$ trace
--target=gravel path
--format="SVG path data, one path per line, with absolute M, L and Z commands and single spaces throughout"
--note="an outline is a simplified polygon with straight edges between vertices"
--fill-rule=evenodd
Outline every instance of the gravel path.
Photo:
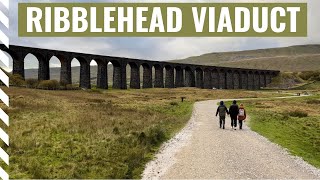
M 266 178 L 313 179 L 320 179 L 320 170 L 313 167 L 305 162 L 300 158 L 289 155 L 284 149 L 252 131 L 245 124 L 242 130 L 232 130 L 230 126 L 230 117 L 226 118 L 226 130 L 219 129 L 218 118 L 214 116 L 217 108 L 218 99 L 214 101 L 204 101 L 195 103 L 192 117 L 184 129 L 168 142 L 164 144 L 154 160 L 148 163 L 143 174 L 143 179 L 204 179 L 213 178 L 217 179 L 234 178 L 240 179 L 249 178 Z

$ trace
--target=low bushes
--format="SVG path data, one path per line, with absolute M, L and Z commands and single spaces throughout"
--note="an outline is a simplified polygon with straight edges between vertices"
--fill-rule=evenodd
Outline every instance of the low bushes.
M 63 90 L 79 90 L 80 88 L 79 87 L 75 87 L 75 86 L 71 84 L 66 84 L 68 85 L 63 85 Z M 61 85 L 61 84 L 60 83 L 60 85 Z
M 53 90 L 60 89 L 60 83 L 56 80 L 43 80 L 45 81 L 41 81 L 38 86 L 38 88 L 42 89 Z
M 12 74 L 14 75 L 9 75 L 9 77 L 10 85 L 15 86 L 22 86 L 26 85 L 26 83 L 21 75 L 17 74 Z
M 26 86 L 29 88 L 37 88 L 37 87 L 39 83 L 40 82 L 36 79 L 28 79 L 24 82 L 26 82 Z
M 170 105 L 174 106 L 178 106 L 178 103 L 173 101 L 169 103 L 171 104 Z
M 304 80 L 299 76 L 295 73 L 283 72 L 285 73 L 281 73 L 277 76 L 272 79 L 272 83 L 267 86 L 274 88 L 286 89 L 294 87 L 296 85 L 304 82 Z
M 320 71 L 303 71 L 305 72 L 301 72 L 299 75 L 299 77 L 303 79 L 304 80 L 309 80 L 320 81 Z

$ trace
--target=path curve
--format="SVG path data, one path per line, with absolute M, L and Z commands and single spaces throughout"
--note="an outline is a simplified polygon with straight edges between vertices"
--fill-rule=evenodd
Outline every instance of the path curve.
M 232 130 L 230 126 L 230 118 L 226 118 L 226 130 L 220 129 L 218 125 L 218 118 L 214 116 L 217 108 L 217 103 L 221 100 L 212 100 L 210 101 L 204 101 L 195 103 L 191 119 L 183 129 L 173 138 L 164 144 L 160 149 L 154 160 L 148 163 L 143 173 L 143 179 L 217 179 L 222 179 L 226 178 L 231 179 L 258 178 L 269 179 L 278 178 L 301 179 L 320 179 L 320 170 L 308 164 L 300 158 L 288 154 L 286 150 L 256 133 L 252 131 L 244 124 L 243 130 Z

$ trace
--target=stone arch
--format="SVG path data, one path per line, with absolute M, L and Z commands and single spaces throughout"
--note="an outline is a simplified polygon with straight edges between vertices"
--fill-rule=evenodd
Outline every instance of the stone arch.
M 152 66 L 147 63 L 144 63 L 141 65 L 143 69 L 143 88 L 152 88 Z
M 93 72 L 92 70 L 90 70 L 91 74 L 91 77 L 96 76 L 96 84 L 97 88 L 106 89 L 108 89 L 108 61 L 106 61 L 101 58 L 95 58 L 90 61 L 90 69 L 93 68 Z M 96 67 L 92 66 L 93 65 L 93 61 L 97 62 L 96 63 Z
M 115 89 L 121 89 L 121 65 L 119 61 L 115 60 L 111 60 L 109 63 L 110 66 L 112 66 L 112 78 L 111 76 L 112 80 L 111 80 L 112 82 L 112 88 Z
M 259 74 L 260 80 L 260 87 L 266 87 L 266 81 L 265 76 L 265 72 L 261 71 Z
M 24 59 L 26 54 L 25 52 L 21 50 L 22 51 L 16 51 L 11 48 L 9 49 L 3 45 L 1 45 L 0 48 L 3 52 L 7 53 L 8 56 L 9 54 L 9 62 L 10 60 L 10 56 L 12 60 L 12 74 L 16 74 L 20 75 L 23 79 L 25 78 L 24 75 L 25 75 L 24 70 Z M 18 52 L 20 53 L 17 53 Z
M 184 75 L 183 68 L 181 66 L 177 66 L 173 69 L 175 69 L 175 87 L 183 87 L 184 85 L 184 77 L 183 79 Z
M 206 89 L 212 89 L 212 81 L 211 70 L 209 68 L 205 68 L 204 71 L 203 80 L 204 78 L 203 83 L 203 87 Z
M 50 57 L 49 62 L 49 68 L 50 70 L 49 74 L 50 80 L 55 80 L 60 81 L 61 71 L 61 62 L 59 58 L 56 56 L 54 55 Z
M 254 73 L 254 89 L 260 89 L 260 78 L 259 73 L 260 72 L 256 71 Z
M 241 76 L 239 71 L 237 69 L 235 72 L 234 70 L 233 77 L 233 88 L 236 89 L 240 89 L 241 87 Z
M 249 71 L 248 74 L 248 88 L 249 90 L 253 90 L 254 88 L 254 75 L 252 71 Z
M 195 87 L 195 76 L 194 71 L 190 68 L 192 67 L 186 66 L 185 69 L 185 86 L 188 87 Z
M 90 75 L 90 63 L 91 61 L 88 62 L 84 57 L 80 56 L 76 56 L 72 59 L 71 64 L 75 65 L 73 66 L 75 67 L 71 68 L 71 72 L 74 71 L 77 73 L 70 73 L 73 74 L 79 73 L 80 74 L 79 83 L 79 87 L 87 89 L 89 89 L 91 88 Z M 71 76 L 73 84 L 75 79 L 75 82 L 77 78 L 76 77 L 72 77 L 72 74 Z M 80 64 L 80 69 L 79 67 L 78 64 Z
M 242 71 L 241 74 L 241 88 L 244 89 L 248 89 L 248 75 L 247 71 Z
M 196 70 L 196 87 L 199 88 L 203 88 L 203 70 L 200 68 L 196 68 L 195 72 Z
M 71 75 L 71 84 L 75 85 L 76 84 L 80 87 L 80 61 L 76 58 L 72 58 L 70 63 L 71 65 L 70 71 Z
M 229 89 L 234 89 L 234 85 L 233 72 L 232 70 L 227 70 L 226 79 L 226 88 Z
M 65 54 L 55 53 L 54 53 L 50 55 L 51 57 L 49 61 L 49 65 L 50 63 L 50 61 L 56 57 L 59 61 L 61 65 L 60 72 L 60 84 L 63 85 L 72 84 L 71 66 L 71 61 L 74 59 Z
M 168 88 L 174 88 L 174 68 L 170 65 L 166 65 L 165 68 L 165 87 Z
M 164 75 L 163 71 L 163 67 L 161 65 L 157 64 L 153 65 L 153 66 L 155 70 L 154 86 L 156 88 L 163 88 L 164 86 L 164 80 L 163 75 Z
M 24 71 L 24 75 L 22 76 L 26 78 L 24 79 L 38 79 L 39 81 L 44 80 L 40 71 L 40 61 L 43 62 L 43 60 L 39 60 L 44 58 L 41 55 L 37 54 L 37 55 L 33 53 L 29 52 L 31 53 L 28 53 L 24 56 L 23 61 L 24 65 L 23 66 L 25 70 Z
M 140 89 L 141 85 L 139 84 L 141 83 L 140 80 L 140 67 L 137 63 L 133 62 L 129 62 L 128 64 L 130 67 L 130 88 L 135 89 Z
M 97 60 L 94 58 L 93 58 L 89 61 L 90 75 L 90 84 L 97 87 L 98 88 L 97 84 L 98 80 L 97 81 L 98 77 L 98 67 Z
M 217 69 L 213 69 L 211 73 L 212 84 L 213 88 L 219 89 L 220 88 L 219 83 L 219 73 Z
M 266 72 L 265 74 L 266 78 L 266 85 L 270 84 L 271 82 L 271 76 L 270 72 Z
M 226 73 L 224 69 L 220 69 L 219 72 L 219 85 L 220 89 L 226 89 L 227 88 L 226 83 Z

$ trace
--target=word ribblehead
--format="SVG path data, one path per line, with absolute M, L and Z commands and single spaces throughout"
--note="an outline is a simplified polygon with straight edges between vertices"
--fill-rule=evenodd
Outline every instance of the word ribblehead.
M 197 4 L 191 3 L 102 3 L 96 4 L 44 3 L 19 3 L 19 36 L 181 36 L 269 36 L 307 36 L 307 3 L 263 3 L 243 3 L 239 4 L 235 3 L 199 3 Z

